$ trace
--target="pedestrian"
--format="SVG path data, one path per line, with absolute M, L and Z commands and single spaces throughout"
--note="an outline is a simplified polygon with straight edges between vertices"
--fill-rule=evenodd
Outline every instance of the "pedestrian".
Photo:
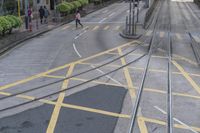
M 48 19 L 49 13 L 48 8 L 47 10 L 46 6 L 44 6 L 44 18 L 45 18 L 44 22 L 47 23 L 48 23 Z
M 28 9 L 28 20 L 30 24 L 31 22 L 33 17 L 32 12 L 32 10 L 30 6 Z
M 79 10 L 78 10 L 75 17 L 76 24 L 76 28 L 78 28 L 78 24 L 81 25 L 82 28 L 83 26 L 80 21 L 81 18 Z
M 42 6 L 41 5 L 39 11 L 40 17 L 40 21 L 42 25 L 43 22 L 44 14 L 44 10 Z

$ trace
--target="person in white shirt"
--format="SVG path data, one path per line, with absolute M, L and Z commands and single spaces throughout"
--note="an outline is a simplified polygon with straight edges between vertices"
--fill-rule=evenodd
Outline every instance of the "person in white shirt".
M 83 26 L 80 21 L 81 18 L 80 13 L 78 10 L 75 17 L 76 21 L 76 28 L 78 28 L 78 24 L 81 25 L 82 28 Z

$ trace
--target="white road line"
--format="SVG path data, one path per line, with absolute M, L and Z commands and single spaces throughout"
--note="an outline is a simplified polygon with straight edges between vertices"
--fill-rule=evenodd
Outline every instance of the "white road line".
M 110 17 L 114 15 L 115 13 L 116 12 L 112 13 L 108 16 Z
M 82 56 L 77 49 L 75 43 L 73 43 L 73 47 L 77 55 L 81 58 Z M 106 75 L 106 77 L 119 85 L 122 85 L 120 82 L 114 79 L 108 75 Z M 86 32 L 87 32 L 87 28 L 89 27 L 85 27 L 85 28 L 84 32 L 81 33 L 74 38 L 76 40 L 77 39 Z M 98 69 L 96 69 L 97 71 L 103 74 L 105 74 L 102 70 Z M 92 68 L 95 68 L 95 66 L 91 65 Z
M 80 53 L 78 51 L 76 47 L 75 43 L 73 43 L 73 47 L 75 51 L 80 58 L 82 57 Z
M 85 33 L 87 32 L 88 26 L 84 28 L 83 27 L 83 32 L 82 32 L 79 34 L 74 38 L 76 40 L 77 39 Z
M 112 22 L 113 21 L 109 22 L 101 22 L 101 24 L 122 24 L 126 22 L 124 21 L 118 21 Z M 99 24 L 99 22 L 94 22 L 96 21 L 92 22 L 81 22 L 84 24 Z
M 189 130 L 195 133 L 199 133 L 198 132 L 192 129 L 193 128 L 189 126 L 185 123 L 174 117 L 173 116 L 173 120 L 184 126 Z M 157 106 L 154 106 L 154 108 L 155 108 L 161 112 L 166 115 L 167 113 L 162 109 Z
M 122 85 L 120 82 L 114 79 L 108 75 L 106 75 L 106 77 L 119 85 Z M 98 69 L 96 69 L 97 71 L 103 74 L 105 74 L 102 70 Z M 95 66 L 91 65 L 92 68 L 95 68 Z
M 74 39 L 75 41 L 77 39 L 85 33 L 87 32 L 88 26 L 82 29 L 84 30 L 84 31 L 76 36 Z M 80 53 L 78 51 L 76 47 L 75 43 L 73 43 L 73 47 L 77 55 L 81 58 L 82 57 Z
M 108 18 L 104 18 L 97 23 L 101 23 L 107 19 Z
M 154 106 L 154 108 L 155 108 L 164 114 L 168 114 L 163 110 L 158 107 L 159 106 Z

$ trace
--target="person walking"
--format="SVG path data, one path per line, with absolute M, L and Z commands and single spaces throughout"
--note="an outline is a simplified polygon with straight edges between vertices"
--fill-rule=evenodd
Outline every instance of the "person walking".
M 44 14 L 44 10 L 42 6 L 41 5 L 39 10 L 40 20 L 41 25 L 43 22 Z
M 44 22 L 47 23 L 48 23 L 48 19 L 49 13 L 48 8 L 47 10 L 46 6 L 44 6 L 44 18 L 45 18 Z
M 30 24 L 31 22 L 33 17 L 32 12 L 32 10 L 30 6 L 28 9 L 28 20 Z
M 76 28 L 78 28 L 78 24 L 81 25 L 82 28 L 83 26 L 80 21 L 81 18 L 79 10 L 78 10 L 75 17 L 76 24 Z

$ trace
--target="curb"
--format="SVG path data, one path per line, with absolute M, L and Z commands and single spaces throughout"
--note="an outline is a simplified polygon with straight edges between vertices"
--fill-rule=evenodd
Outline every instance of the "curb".
M 31 39 L 35 37 L 50 31 L 55 29 L 63 25 L 72 22 L 70 21 L 68 22 L 62 23 L 50 29 L 45 30 L 35 33 L 32 35 L 28 36 L 23 39 L 17 41 L 13 43 L 8 44 L 8 46 L 0 50 L 0 56 L 7 52 L 8 51 L 18 46 L 19 46 L 19 44 Z
M 128 35 L 122 32 L 118 34 L 123 38 L 128 39 L 138 39 L 143 35 L 139 34 L 133 35 Z

